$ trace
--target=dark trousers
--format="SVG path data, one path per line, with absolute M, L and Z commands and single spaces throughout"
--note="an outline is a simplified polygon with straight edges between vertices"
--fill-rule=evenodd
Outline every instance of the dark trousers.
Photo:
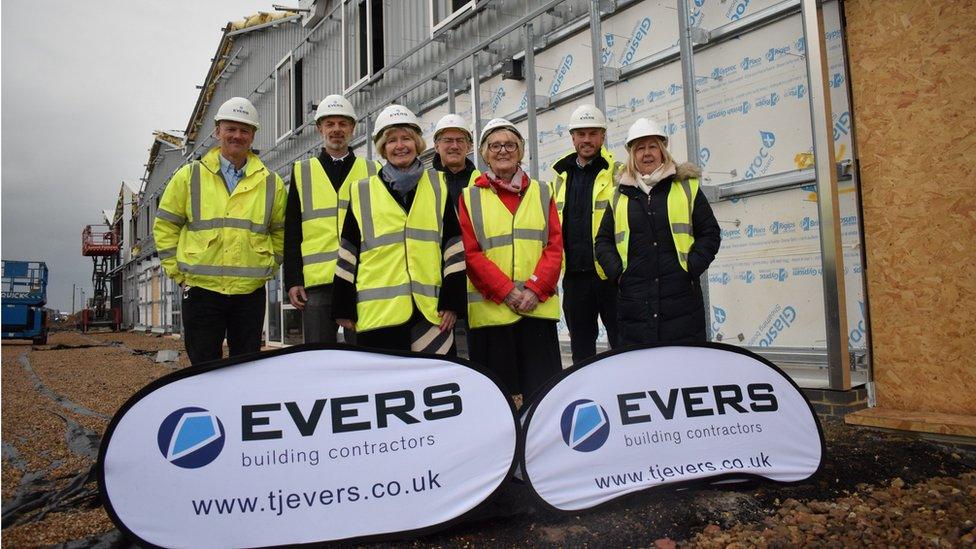
M 415 306 L 411 318 L 404 324 L 396 326 L 375 329 L 356 333 L 357 345 L 381 349 L 434 353 L 439 350 L 443 355 L 456 356 L 456 350 L 453 341 L 453 332 L 447 333 L 441 333 L 436 326 L 432 325 Z M 414 348 L 421 344 L 422 348 Z
M 562 283 L 563 293 L 563 309 L 570 334 L 573 363 L 578 363 L 596 354 L 596 342 L 598 335 L 597 319 L 600 318 L 606 330 L 610 348 L 615 347 L 617 340 L 617 294 L 615 286 L 608 280 L 601 280 L 595 271 L 565 273 Z
M 332 303 L 333 287 L 330 283 L 305 289 L 307 299 L 302 314 L 304 343 L 326 343 L 333 344 L 337 342 L 338 325 L 332 317 Z M 355 331 L 343 329 L 344 343 L 355 344 Z
M 562 369 L 557 332 L 557 321 L 524 317 L 513 325 L 476 328 L 469 331 L 470 354 L 471 360 L 496 374 L 512 394 L 522 394 L 526 401 L 538 389 Z
M 223 341 L 226 337 L 229 349 L 229 356 L 258 352 L 260 348 L 265 315 L 266 295 L 264 286 L 249 294 L 235 295 L 227 295 L 196 287 L 192 287 L 185 291 L 182 301 L 182 319 L 184 330 L 185 346 L 191 365 L 222 358 Z

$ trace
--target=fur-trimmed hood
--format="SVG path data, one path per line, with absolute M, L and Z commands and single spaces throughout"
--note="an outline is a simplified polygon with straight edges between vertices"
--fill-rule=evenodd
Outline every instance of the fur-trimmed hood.
M 701 169 L 694 164 L 689 162 L 676 163 L 674 179 L 680 180 L 699 179 L 701 176 Z M 638 183 L 625 169 L 621 169 L 618 174 L 617 179 L 617 183 L 621 185 L 639 187 Z

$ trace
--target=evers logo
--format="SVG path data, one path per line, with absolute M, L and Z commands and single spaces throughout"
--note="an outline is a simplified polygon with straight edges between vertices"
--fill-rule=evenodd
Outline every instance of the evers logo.
M 162 456 L 169 462 L 182 468 L 193 469 L 205 466 L 215 460 L 223 449 L 225 438 L 224 428 L 218 417 L 205 409 L 197 407 L 186 407 L 177 410 L 167 416 L 160 425 L 157 435 L 157 443 Z
M 609 435 L 610 427 L 607 414 L 603 407 L 591 400 L 581 399 L 573 402 L 564 409 L 560 419 L 560 426 L 563 440 L 571 449 L 581 452 L 590 452 L 598 449 L 604 445 Z
M 459 416 L 462 412 L 460 386 L 456 383 L 447 383 L 425 388 L 422 392 L 423 411 L 415 411 L 418 399 L 412 390 L 405 390 L 318 399 L 305 407 L 308 411 L 304 412 L 297 402 L 254 404 L 241 406 L 242 428 L 242 441 L 280 439 L 284 437 L 282 429 L 263 429 L 262 427 L 278 423 L 285 414 L 280 413 L 283 404 L 289 420 L 304 438 L 314 435 L 329 402 L 330 420 L 327 425 L 332 433 L 353 432 L 367 430 L 389 428 L 392 417 L 405 425 L 420 423 L 422 417 L 426 422 Z

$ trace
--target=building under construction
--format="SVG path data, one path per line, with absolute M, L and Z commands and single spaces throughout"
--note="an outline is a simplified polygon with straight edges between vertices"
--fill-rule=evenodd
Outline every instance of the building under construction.
M 305 0 L 292 12 L 263 13 L 225 27 L 183 137 L 156 132 L 129 227 L 133 243 L 123 259 L 122 321 L 133 329 L 180 332 L 179 294 L 161 270 L 152 239 L 152 221 L 165 184 L 180 165 L 212 148 L 213 115 L 223 101 L 239 95 L 256 105 L 263 123 L 253 145 L 267 166 L 288 180 L 293 162 L 316 155 L 321 144 L 312 119 L 318 99 L 335 92 L 350 98 L 360 117 L 353 145 L 358 156 L 374 157 L 368 136 L 374 115 L 391 102 L 405 104 L 420 116 L 427 137 L 445 112 L 462 114 L 477 133 L 490 117 L 507 117 L 528 137 L 525 167 L 531 175 L 550 180 L 549 165 L 572 147 L 565 122 L 578 104 L 595 103 L 608 115 L 607 148 L 623 159 L 626 130 L 640 116 L 664 123 L 674 158 L 696 160 L 704 172 L 703 188 L 722 227 L 723 247 L 705 278 L 711 339 L 753 349 L 789 372 L 823 413 L 847 414 L 848 422 L 976 436 L 973 357 L 976 347 L 960 328 L 972 322 L 974 289 L 973 198 L 967 184 L 976 129 L 967 110 L 973 85 L 963 77 L 976 24 L 974 9 L 943 0 L 925 4 L 900 0 L 881 7 L 865 0 L 403 0 Z M 302 342 L 301 319 L 277 279 L 269 283 L 265 338 L 271 346 Z M 940 173 L 938 193 L 926 198 L 919 188 Z M 945 254 L 946 233 L 970 239 Z M 938 151 L 923 164 L 916 161 L 921 150 Z

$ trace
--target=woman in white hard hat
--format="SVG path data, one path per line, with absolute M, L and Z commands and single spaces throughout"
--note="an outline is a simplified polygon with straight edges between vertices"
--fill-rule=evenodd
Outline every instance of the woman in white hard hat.
M 720 229 L 704 193 L 700 192 L 700 170 L 690 163 L 676 164 L 667 148 L 667 136 L 656 122 L 641 117 L 629 129 L 627 139 L 628 158 L 625 169 L 618 178 L 618 189 L 611 201 L 611 211 L 605 214 L 596 238 L 596 257 L 610 280 L 618 282 L 618 338 L 621 346 L 660 343 L 692 343 L 706 341 L 706 320 L 699 280 L 714 258 L 720 247 Z
M 348 212 L 344 220 L 335 276 L 333 316 L 345 328 L 357 330 L 357 343 L 362 346 L 443 354 L 453 353 L 453 327 L 457 311 L 464 306 L 464 262 L 457 217 L 444 184 L 433 170 L 424 171 L 417 155 L 426 148 L 417 116 L 401 105 L 389 105 L 377 116 L 373 137 L 378 152 L 386 162 L 378 174 L 350 184 Z
M 459 209 L 468 275 L 468 321 L 470 328 L 471 359 L 496 373 L 512 392 L 528 398 L 552 376 L 562 370 L 556 328 L 560 314 L 559 303 L 555 295 L 562 262 L 562 236 L 556 208 L 549 186 L 530 179 L 519 166 L 524 154 L 524 139 L 513 124 L 498 117 L 488 122 L 483 130 L 480 142 L 480 153 L 489 169 L 462 192 Z

